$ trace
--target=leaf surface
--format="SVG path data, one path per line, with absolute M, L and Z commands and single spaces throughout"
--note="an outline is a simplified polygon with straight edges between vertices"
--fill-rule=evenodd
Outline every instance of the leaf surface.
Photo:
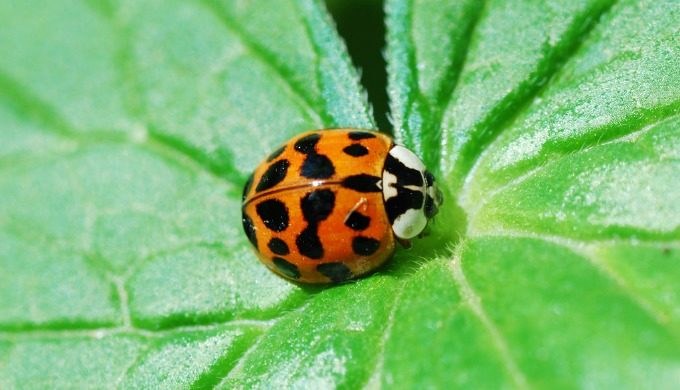
M 131 388 L 214 386 L 234 367 L 242 355 L 289 312 L 298 309 L 311 295 L 269 273 L 254 257 L 242 232 L 240 220 L 241 187 L 255 164 L 274 147 L 296 133 L 310 129 L 344 126 L 375 128 L 357 76 L 323 6 L 315 1 L 290 1 L 269 3 L 126 1 L 46 1 L 41 4 L 2 3 L 0 49 L 9 54 L 0 59 L 0 271 L 0 388 L 59 388 L 103 386 Z
M 680 55 L 678 6 L 670 1 L 581 0 L 572 2 L 387 0 L 388 93 L 396 138 L 416 151 L 437 174 L 447 198 L 429 236 L 366 279 L 330 288 L 300 287 L 281 280 L 262 267 L 251 251 L 239 223 L 241 187 L 255 164 L 278 143 L 304 130 L 341 126 L 375 128 L 370 109 L 344 47 L 321 3 L 310 0 L 240 2 L 208 1 L 65 1 L 0 5 L 0 50 L 12 54 L 0 60 L 0 388 L 170 388 L 377 388 L 469 387 L 610 388 L 673 387 L 680 379 L 680 272 L 680 209 L 677 201 L 680 179 Z
M 405 282 L 386 343 L 380 383 L 411 388 L 435 387 L 602 388 L 674 387 L 680 360 L 677 284 L 680 214 L 677 199 L 680 181 L 679 142 L 680 85 L 677 5 L 673 2 L 603 1 L 548 2 L 500 1 L 447 3 L 433 0 L 388 0 L 388 56 L 396 136 L 417 150 L 438 170 L 448 192 L 448 207 L 437 224 L 438 240 L 454 242 L 451 253 L 430 261 Z

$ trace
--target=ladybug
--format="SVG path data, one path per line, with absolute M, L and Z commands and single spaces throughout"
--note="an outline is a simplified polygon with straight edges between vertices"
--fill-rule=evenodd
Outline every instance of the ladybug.
M 373 131 L 349 129 L 311 131 L 297 136 L 271 153 L 255 170 L 245 184 L 242 200 L 242 220 L 244 231 L 255 249 L 260 260 L 272 271 L 290 280 L 307 283 L 339 283 L 372 271 L 392 256 L 397 242 L 409 247 L 411 239 L 421 234 L 442 203 L 442 196 L 432 175 L 417 156 L 405 147 L 395 144 L 389 136 Z

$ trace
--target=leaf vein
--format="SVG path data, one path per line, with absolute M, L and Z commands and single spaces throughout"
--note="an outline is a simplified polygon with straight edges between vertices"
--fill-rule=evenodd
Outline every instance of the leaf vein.
M 679 331 L 673 328 L 670 323 L 671 319 L 646 298 L 638 293 L 630 286 L 630 282 L 623 277 L 612 265 L 597 256 L 597 247 L 603 245 L 611 245 L 620 243 L 620 241 L 610 240 L 612 241 L 603 240 L 595 242 L 581 241 L 571 238 L 541 234 L 514 231 L 510 232 L 501 231 L 493 234 L 484 234 L 476 237 L 521 238 L 539 240 L 558 245 L 572 252 L 582 258 L 599 273 L 612 282 L 622 293 L 622 294 L 636 306 L 655 323 L 660 327 L 668 331 L 676 340 L 680 341 L 680 335 Z M 669 243 L 665 242 L 661 243 L 651 243 L 645 242 L 646 245 L 657 245 L 661 248 L 668 248 Z M 676 241 L 672 243 L 674 248 L 680 248 L 680 243 Z
M 603 145 L 626 141 L 634 134 L 642 133 L 658 124 L 676 117 L 680 115 L 680 100 L 663 109 L 656 115 L 646 115 L 650 121 L 641 121 L 639 113 L 630 115 L 629 120 L 618 125 L 619 131 L 602 132 L 601 136 L 597 138 L 593 138 L 590 142 L 584 141 L 577 150 L 568 150 L 561 153 L 552 153 L 550 159 L 544 161 L 539 165 L 508 181 L 486 194 L 478 203 L 465 202 L 469 204 L 475 204 L 475 208 L 468 208 L 469 222 L 467 231 L 472 232 L 474 229 L 474 222 L 478 213 L 482 210 L 485 205 L 490 204 L 497 195 L 511 188 L 518 186 L 549 168 L 560 161 L 573 155 L 587 152 Z M 465 190 L 461 195 L 461 199 L 465 200 L 469 196 Z M 470 171 L 468 179 L 472 177 L 477 167 Z M 630 126 L 631 123 L 639 124 L 639 126 Z
M 16 329 L 0 326 L 0 339 L 7 339 L 11 340 L 26 339 L 61 338 L 67 337 L 76 338 L 86 338 L 99 339 L 106 337 L 117 335 L 127 335 L 138 336 L 148 338 L 157 338 L 182 333 L 187 333 L 201 331 L 210 331 L 222 328 L 226 326 L 239 327 L 268 328 L 274 325 L 279 319 L 264 320 L 250 319 L 235 319 L 223 322 L 211 322 L 206 324 L 181 326 L 157 330 L 146 329 L 137 327 L 133 325 L 127 326 L 105 327 L 97 327 L 77 329 L 52 329 L 45 327 L 37 327 L 20 329 Z
M 461 241 L 454 251 L 449 266 L 453 276 L 453 279 L 463 301 L 470 309 L 472 313 L 480 322 L 491 338 L 493 345 L 498 352 L 503 365 L 512 380 L 515 387 L 522 389 L 529 388 L 526 377 L 519 367 L 509 348 L 508 344 L 504 337 L 495 324 L 491 320 L 483 308 L 481 299 L 474 290 L 465 277 L 462 266 L 462 252 L 465 244 Z
M 393 303 L 387 318 L 387 323 L 385 327 L 381 338 L 378 345 L 374 348 L 377 356 L 372 375 L 362 387 L 365 389 L 381 388 L 381 378 L 384 371 L 384 359 L 387 341 L 388 341 L 392 334 L 392 329 L 396 319 L 396 313 L 400 303 L 406 287 L 406 282 L 402 282 L 394 295 Z
M 465 145 L 469 150 L 461 166 L 455 170 L 458 176 L 463 178 L 464 182 L 468 181 L 471 173 L 482 155 L 515 120 L 528 109 L 534 99 L 542 94 L 545 89 L 550 85 L 549 81 L 557 75 L 588 41 L 596 26 L 600 24 L 604 16 L 614 5 L 619 0 L 613 0 L 596 11 L 592 17 L 583 17 L 581 24 L 575 24 L 563 34 L 563 38 L 552 51 L 547 53 L 537 65 L 533 72 L 511 92 L 498 102 L 492 110 L 474 126 L 478 136 L 476 140 Z M 442 159 L 442 166 L 446 165 Z
M 272 327 L 269 327 L 269 329 L 265 330 L 251 346 L 245 350 L 243 354 L 238 358 L 238 363 L 227 372 L 221 379 L 218 384 L 215 388 L 226 388 L 226 382 L 235 375 L 242 370 L 245 363 L 248 357 L 252 354 L 256 352 L 259 346 L 268 335 Z M 295 310 L 288 313 L 282 317 L 288 317 L 304 311 L 308 304 L 304 304 Z
M 264 65 L 269 68 L 283 80 L 288 86 L 292 92 L 300 98 L 308 110 L 321 117 L 321 119 L 315 118 L 314 122 L 327 122 L 325 111 L 315 100 L 310 94 L 306 93 L 305 89 L 295 81 L 291 71 L 277 61 L 275 57 L 248 35 L 244 28 L 234 19 L 224 7 L 220 7 L 214 0 L 198 0 L 198 2 L 204 6 L 216 16 L 228 30 L 238 37 L 239 40 L 250 53 Z
M 444 146 L 443 143 L 448 138 L 444 136 L 443 118 L 446 112 L 453 100 L 454 93 L 459 83 L 470 53 L 472 38 L 478 29 L 479 25 L 485 14 L 488 4 L 488 0 L 482 0 L 476 4 L 467 27 L 462 36 L 463 45 L 459 50 L 454 50 L 452 62 L 451 71 L 447 72 L 447 77 L 444 78 L 439 86 L 436 94 L 437 100 L 442 102 L 435 111 L 430 123 L 437 127 L 431 130 L 436 137 L 436 142 L 432 144 L 436 147 L 435 154 L 440 155 Z

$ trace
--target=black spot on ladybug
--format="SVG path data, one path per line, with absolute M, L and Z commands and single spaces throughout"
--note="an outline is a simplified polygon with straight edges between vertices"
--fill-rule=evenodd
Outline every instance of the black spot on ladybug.
M 280 257 L 274 257 L 272 260 L 277 269 L 283 274 L 293 279 L 297 279 L 301 276 L 299 270 L 296 265 L 293 264 Z
M 333 281 L 331 282 L 337 283 L 345 281 L 351 278 L 352 274 L 348 267 L 344 263 L 335 262 L 331 263 L 325 263 L 317 265 L 316 270 Z
M 314 152 L 307 155 L 301 167 L 300 174 L 304 177 L 312 179 L 325 179 L 331 177 L 335 172 L 335 168 L 330 159 L 326 156 Z
M 243 202 L 246 198 L 246 197 L 252 186 L 254 176 L 251 174 L 244 185 L 242 196 L 242 200 Z
M 266 162 L 271 162 L 282 154 L 286 147 L 286 145 L 283 145 L 277 149 L 270 154 L 267 158 Z
M 296 245 L 300 254 L 311 259 L 322 259 L 324 252 L 323 246 L 319 238 L 316 225 L 310 225 L 299 234 L 296 239 Z
M 370 218 L 364 215 L 357 211 L 352 211 L 348 217 L 345 222 L 345 225 L 354 230 L 359 231 L 366 229 L 370 223 Z
M 301 199 L 300 205 L 304 218 L 308 224 L 306 228 L 300 233 L 296 239 L 296 245 L 300 253 L 304 256 L 314 259 L 318 259 L 322 258 L 324 253 L 323 246 L 318 235 L 318 223 L 328 218 L 335 206 L 335 195 L 332 190 L 325 189 L 310 192 Z
M 367 148 L 360 144 L 353 144 L 348 146 L 343 149 L 344 153 L 354 157 L 360 157 L 368 154 L 369 152 Z
M 247 237 L 251 243 L 256 249 L 257 247 L 257 238 L 255 230 L 252 219 L 247 215 L 244 212 L 242 215 L 242 221 L 244 232 L 245 232 Z
M 288 227 L 289 219 L 288 211 L 284 203 L 275 199 L 269 199 L 257 204 L 256 211 L 259 216 L 268 229 L 278 232 L 284 231 Z
M 361 174 L 357 175 L 349 176 L 342 181 L 342 186 L 356 191 L 364 193 L 373 192 L 381 192 L 381 189 L 378 185 L 381 179 L 379 177 L 373 176 L 366 174 Z
M 355 254 L 362 256 L 367 256 L 371 255 L 376 252 L 380 245 L 379 241 L 375 239 L 361 236 L 353 238 L 352 244 L 352 248 Z
M 266 171 L 263 174 L 256 188 L 257 192 L 263 191 L 271 188 L 283 181 L 286 176 L 288 167 L 289 167 L 290 163 L 287 159 L 282 159 L 270 165 Z
M 396 176 L 397 180 L 397 185 L 401 185 L 404 186 L 406 185 L 423 186 L 423 178 L 421 172 L 418 170 L 408 167 L 396 158 L 390 154 L 388 154 L 385 161 L 384 169 Z
M 318 142 L 321 136 L 317 133 L 313 133 L 302 138 L 297 141 L 294 146 L 295 150 L 299 152 L 307 155 L 301 167 L 300 172 L 301 176 L 312 179 L 323 179 L 331 177 L 335 172 L 335 168 L 329 157 L 317 153 L 315 149 Z
M 304 154 L 308 154 L 315 153 L 315 149 L 316 145 L 320 138 L 320 135 L 316 133 L 313 133 L 302 138 L 297 141 L 294 146 L 295 150 Z
M 353 140 L 358 140 L 374 138 L 376 137 L 376 135 L 370 132 L 360 131 L 353 131 L 349 133 L 349 138 Z
M 322 189 L 320 190 L 312 191 L 304 196 L 301 200 L 300 204 L 305 220 L 310 224 L 315 224 L 326 219 L 331 213 L 335 205 L 335 194 L 330 189 Z
M 268 246 L 268 248 L 274 253 L 278 255 L 284 255 L 284 256 L 289 254 L 289 249 L 286 243 L 282 240 L 278 238 L 273 238 L 269 241 Z
M 418 191 L 414 191 L 406 188 L 397 186 L 397 195 L 388 199 L 385 203 L 385 207 L 390 223 L 394 222 L 398 216 L 404 213 L 409 209 L 421 209 L 423 206 L 424 198 L 422 192 Z

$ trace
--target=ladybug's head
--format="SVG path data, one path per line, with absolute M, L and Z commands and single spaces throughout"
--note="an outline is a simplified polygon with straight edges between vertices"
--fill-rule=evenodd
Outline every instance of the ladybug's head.
M 400 239 L 407 240 L 417 236 L 425 229 L 429 220 L 436 215 L 443 200 L 442 193 L 436 184 L 434 176 L 428 171 L 423 163 L 413 152 L 402 146 L 397 145 L 391 148 L 385 161 L 382 184 L 386 211 L 394 233 Z

